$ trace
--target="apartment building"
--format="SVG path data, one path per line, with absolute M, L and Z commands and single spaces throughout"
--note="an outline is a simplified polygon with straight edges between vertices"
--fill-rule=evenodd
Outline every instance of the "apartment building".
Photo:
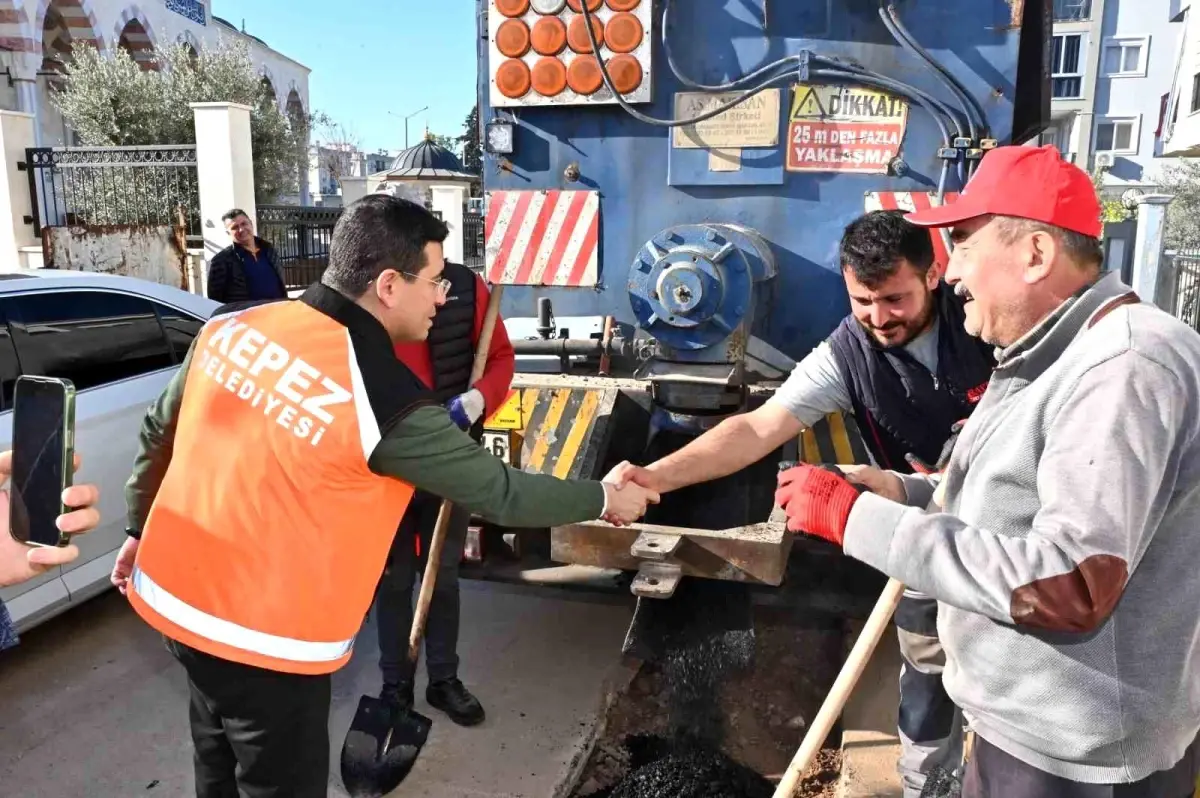
M 1179 41 L 1177 65 L 1165 103 L 1165 119 L 1160 128 L 1157 144 L 1162 155 L 1166 157 L 1200 157 L 1200 22 L 1194 19 L 1193 3 L 1189 0 L 1174 0 L 1171 4 L 1172 24 L 1177 28 Z
M 1042 134 L 1041 143 L 1054 143 L 1064 155 L 1089 172 L 1103 171 L 1104 193 L 1112 197 L 1153 190 L 1166 162 L 1157 141 L 1179 59 L 1181 31 L 1176 21 L 1178 0 L 1054 0 L 1054 35 L 1051 69 L 1053 125 Z

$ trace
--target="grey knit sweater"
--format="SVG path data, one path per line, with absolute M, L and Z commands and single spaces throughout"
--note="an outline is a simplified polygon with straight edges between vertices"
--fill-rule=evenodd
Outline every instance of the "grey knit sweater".
M 940 600 L 938 628 L 949 658 L 943 679 L 950 697 L 964 710 L 974 731 L 992 744 L 1039 769 L 1079 782 L 1126 783 L 1173 766 L 1200 729 L 1200 334 L 1149 304 L 1119 304 L 1129 290 L 1111 273 L 1063 306 L 1022 340 L 1004 351 L 984 397 L 961 434 L 945 474 L 944 512 L 928 504 L 934 482 L 928 478 L 906 477 L 910 508 L 867 494 L 850 513 L 845 552 Z

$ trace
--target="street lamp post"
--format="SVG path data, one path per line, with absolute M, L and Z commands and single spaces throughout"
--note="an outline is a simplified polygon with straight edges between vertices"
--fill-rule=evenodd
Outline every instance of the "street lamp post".
M 405 134 L 405 149 L 408 149 L 409 145 L 408 120 L 414 116 L 428 110 L 428 105 L 403 117 Z M 393 112 L 389 112 L 392 116 L 401 116 Z

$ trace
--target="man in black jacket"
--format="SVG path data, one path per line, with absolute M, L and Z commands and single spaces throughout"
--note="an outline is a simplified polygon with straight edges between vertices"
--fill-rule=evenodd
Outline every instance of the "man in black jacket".
M 222 303 L 262 300 L 285 299 L 287 295 L 283 272 L 278 263 L 274 246 L 254 234 L 253 224 L 246 213 L 240 209 L 232 209 L 221 218 L 234 243 L 215 255 L 210 262 L 206 291 L 209 298 Z

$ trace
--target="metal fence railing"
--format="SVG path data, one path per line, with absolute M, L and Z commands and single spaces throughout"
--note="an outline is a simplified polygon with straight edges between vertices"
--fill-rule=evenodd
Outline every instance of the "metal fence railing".
M 195 145 L 164 145 L 160 146 L 28 148 L 24 168 L 28 174 L 32 213 L 25 221 L 33 225 L 35 235 L 40 236 L 43 227 L 80 225 L 90 227 L 161 225 L 175 226 L 182 220 L 188 238 L 198 242 L 201 236 Z
M 485 266 L 485 224 L 483 216 L 469 210 L 464 213 L 463 238 L 464 265 L 476 271 L 482 271 Z
M 329 247 L 333 229 L 342 212 L 342 207 L 319 207 L 284 205 L 261 205 L 257 207 L 258 216 L 255 233 L 274 246 L 285 275 L 288 290 L 303 288 L 318 280 L 328 262 Z M 463 261 L 466 266 L 477 271 L 484 269 L 485 225 L 483 217 L 477 213 L 465 212 L 463 218 Z M 441 213 L 433 211 L 440 219 Z
M 1174 287 L 1170 310 L 1176 316 L 1187 323 L 1195 329 L 1200 330 L 1200 254 L 1181 254 L 1173 256 Z
M 342 207 L 319 207 L 276 205 L 259 205 L 257 211 L 256 234 L 275 247 L 278 259 L 284 271 L 286 287 L 290 290 L 305 288 L 319 279 L 328 262 L 329 247 L 334 227 L 342 212 Z

